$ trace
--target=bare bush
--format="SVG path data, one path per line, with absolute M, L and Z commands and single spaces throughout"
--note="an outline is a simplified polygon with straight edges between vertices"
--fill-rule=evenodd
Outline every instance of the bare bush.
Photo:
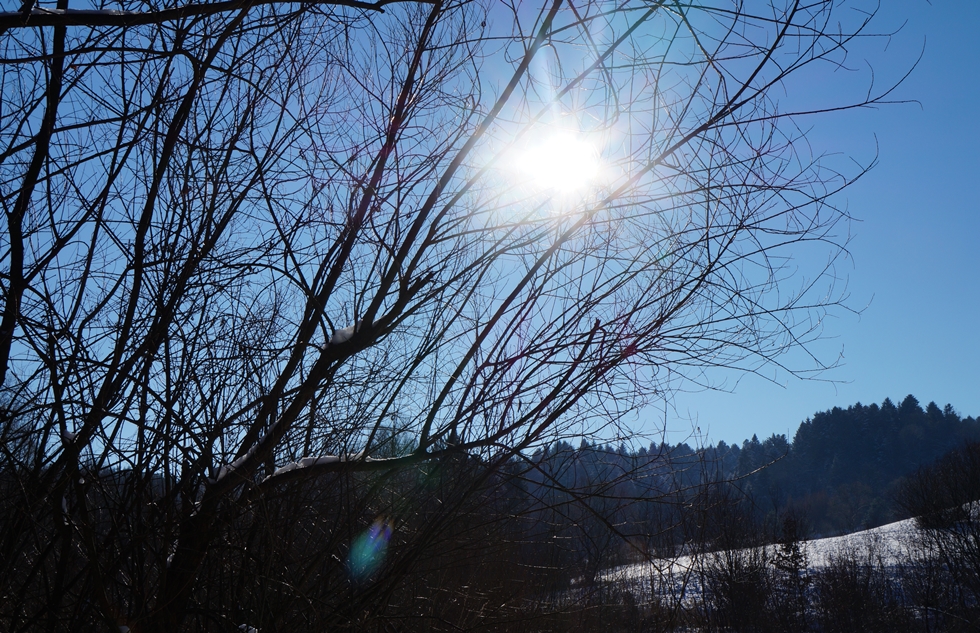
M 908 574 L 912 579 L 927 619 L 937 618 L 952 630 L 973 625 L 980 620 L 980 505 L 980 444 L 971 443 L 951 452 L 931 466 L 923 468 L 903 481 L 897 499 L 906 512 L 915 518 L 919 529 L 913 542 L 909 543 L 910 557 Z
M 286 621 L 329 622 L 331 627 L 366 626 L 364 604 L 377 624 L 427 549 L 406 537 L 376 587 L 345 603 L 358 584 L 333 558 L 390 513 L 396 522 L 419 511 L 412 503 L 383 503 L 386 478 L 468 456 L 482 465 L 446 499 L 473 495 L 512 459 L 557 438 L 582 434 L 626 436 L 628 416 L 682 386 L 703 384 L 706 367 L 758 372 L 819 335 L 824 313 L 842 302 L 836 265 L 845 252 L 848 218 L 833 196 L 863 171 L 809 153 L 800 122 L 814 107 L 785 110 L 773 95 L 818 69 L 839 67 L 867 28 L 868 13 L 842 11 L 837 1 L 710 5 L 550 3 L 540 6 L 462 2 L 160 3 L 110 0 L 82 10 L 61 1 L 0 13 L 3 107 L 0 123 L 0 200 L 3 204 L 0 369 L 3 402 L 21 443 L 4 448 L 0 627 L 10 631 L 129 627 L 132 631 L 208 630 L 263 618 L 270 600 L 291 607 Z M 442 537 L 464 504 L 443 502 L 414 533 Z M 534 174 L 511 166 L 553 164 L 568 147 L 589 150 L 560 170 Z M 331 577 L 329 597 L 291 580 L 297 571 Z M 888 89 L 816 109 L 823 111 L 883 102 Z M 811 249 L 822 263 L 799 276 L 791 260 Z M 295 553 L 314 541 L 321 544 L 314 561 Z M 391 437 L 408 437 L 409 451 L 392 450 Z M 820 362 L 788 369 L 802 374 L 827 367 Z
M 858 547 L 844 548 L 831 555 L 828 565 L 818 573 L 815 580 L 816 594 L 815 602 L 816 618 L 821 630 L 831 632 L 860 631 L 897 631 L 910 630 L 910 621 L 900 589 L 892 574 L 880 557 L 880 549 L 872 539 Z

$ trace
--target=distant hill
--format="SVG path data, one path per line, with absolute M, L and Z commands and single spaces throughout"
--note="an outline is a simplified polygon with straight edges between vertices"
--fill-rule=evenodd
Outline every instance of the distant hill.
M 942 410 L 932 401 L 923 409 L 915 397 L 909 394 L 897 407 L 887 397 L 881 405 L 854 405 L 817 413 L 799 426 L 791 442 L 783 435 L 774 435 L 761 442 L 756 436 L 743 442 L 734 471 L 726 474 L 746 477 L 745 489 L 750 492 L 761 512 L 799 511 L 806 517 L 814 534 L 830 535 L 878 526 L 903 517 L 894 502 L 895 487 L 906 476 L 970 441 L 980 440 L 980 420 L 970 417 L 963 418 L 948 403 Z
M 737 446 L 724 443 L 698 447 L 657 443 L 642 447 L 581 442 L 576 446 L 563 440 L 515 458 L 495 476 L 494 503 L 482 504 L 478 513 L 491 523 L 507 516 L 515 519 L 508 542 L 520 544 L 520 558 L 529 568 L 551 570 L 548 581 L 564 587 L 573 578 L 597 579 L 604 570 L 650 555 L 669 557 L 697 542 L 720 549 L 731 546 L 743 547 L 780 539 L 789 519 L 798 538 L 830 537 L 869 528 L 906 518 L 895 499 L 905 477 L 967 442 L 980 440 L 980 420 L 961 416 L 949 405 L 941 409 L 932 402 L 923 409 L 912 395 L 896 407 L 888 398 L 880 405 L 856 405 L 817 413 L 802 423 L 791 440 L 778 434 L 760 441 L 756 435 Z M 476 456 L 453 466 L 470 478 L 479 472 L 481 461 Z
M 924 409 L 911 394 L 897 406 L 888 397 L 880 404 L 856 405 L 819 412 L 802 422 L 791 440 L 779 433 L 762 440 L 755 435 L 738 445 L 719 444 L 696 447 L 655 443 L 639 449 L 583 442 L 577 447 L 561 441 L 531 455 L 532 472 L 525 475 L 524 493 L 536 500 L 530 506 L 550 507 L 588 498 L 592 518 L 576 516 L 580 509 L 569 510 L 566 519 L 580 527 L 601 516 L 600 524 L 628 526 L 628 534 L 658 534 L 665 525 L 680 525 L 686 521 L 678 507 L 708 507 L 718 502 L 703 495 L 724 495 L 728 500 L 748 498 L 748 509 L 766 530 L 774 530 L 784 516 L 799 517 L 806 537 L 833 536 L 875 527 L 907 517 L 896 502 L 897 489 L 905 477 L 969 442 L 980 441 L 980 419 L 960 416 L 950 404 L 942 408 L 931 401 Z M 706 537 L 717 525 L 703 524 L 697 534 L 673 534 L 668 542 Z M 732 486 L 704 486 L 713 482 L 734 482 Z M 580 546 L 591 547 L 595 538 L 590 536 Z M 667 503 L 650 504 L 639 501 L 656 500 Z

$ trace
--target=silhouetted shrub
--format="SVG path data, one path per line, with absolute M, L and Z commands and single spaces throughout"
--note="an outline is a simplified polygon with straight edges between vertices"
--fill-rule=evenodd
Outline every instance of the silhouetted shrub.
M 898 588 L 889 576 L 889 572 L 879 558 L 875 544 L 869 541 L 861 548 L 843 549 L 831 555 L 829 564 L 817 574 L 815 582 L 815 614 L 820 630 L 829 633 L 852 633 L 857 631 L 891 633 L 908 630 L 909 623 Z

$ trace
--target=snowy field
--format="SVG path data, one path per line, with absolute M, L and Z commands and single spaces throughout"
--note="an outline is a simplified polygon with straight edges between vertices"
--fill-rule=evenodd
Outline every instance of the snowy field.
M 806 542 L 806 551 L 811 569 L 819 569 L 828 565 L 832 555 L 852 551 L 863 551 L 872 555 L 885 566 L 893 566 L 899 563 L 903 553 L 903 547 L 910 543 L 917 532 L 914 519 L 909 519 L 846 535 L 814 540 Z
M 705 565 L 719 562 L 724 553 L 706 553 L 696 556 L 682 556 L 675 559 L 660 559 L 618 567 L 604 572 L 599 579 L 602 583 L 621 587 L 638 595 L 655 593 L 662 598 L 687 602 L 695 600 L 701 596 Z M 801 545 L 810 571 L 815 572 L 825 568 L 835 556 L 847 555 L 888 568 L 898 564 L 917 531 L 913 518 L 870 529 L 841 536 L 804 541 Z M 736 552 L 744 560 L 770 558 L 777 552 L 778 544 L 761 548 Z

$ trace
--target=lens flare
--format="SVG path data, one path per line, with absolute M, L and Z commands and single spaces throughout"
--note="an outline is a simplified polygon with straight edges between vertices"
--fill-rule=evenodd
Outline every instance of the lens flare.
M 374 573 L 384 560 L 393 529 L 391 523 L 378 517 L 371 526 L 354 540 L 351 546 L 348 564 L 352 577 L 357 580 L 365 580 Z

